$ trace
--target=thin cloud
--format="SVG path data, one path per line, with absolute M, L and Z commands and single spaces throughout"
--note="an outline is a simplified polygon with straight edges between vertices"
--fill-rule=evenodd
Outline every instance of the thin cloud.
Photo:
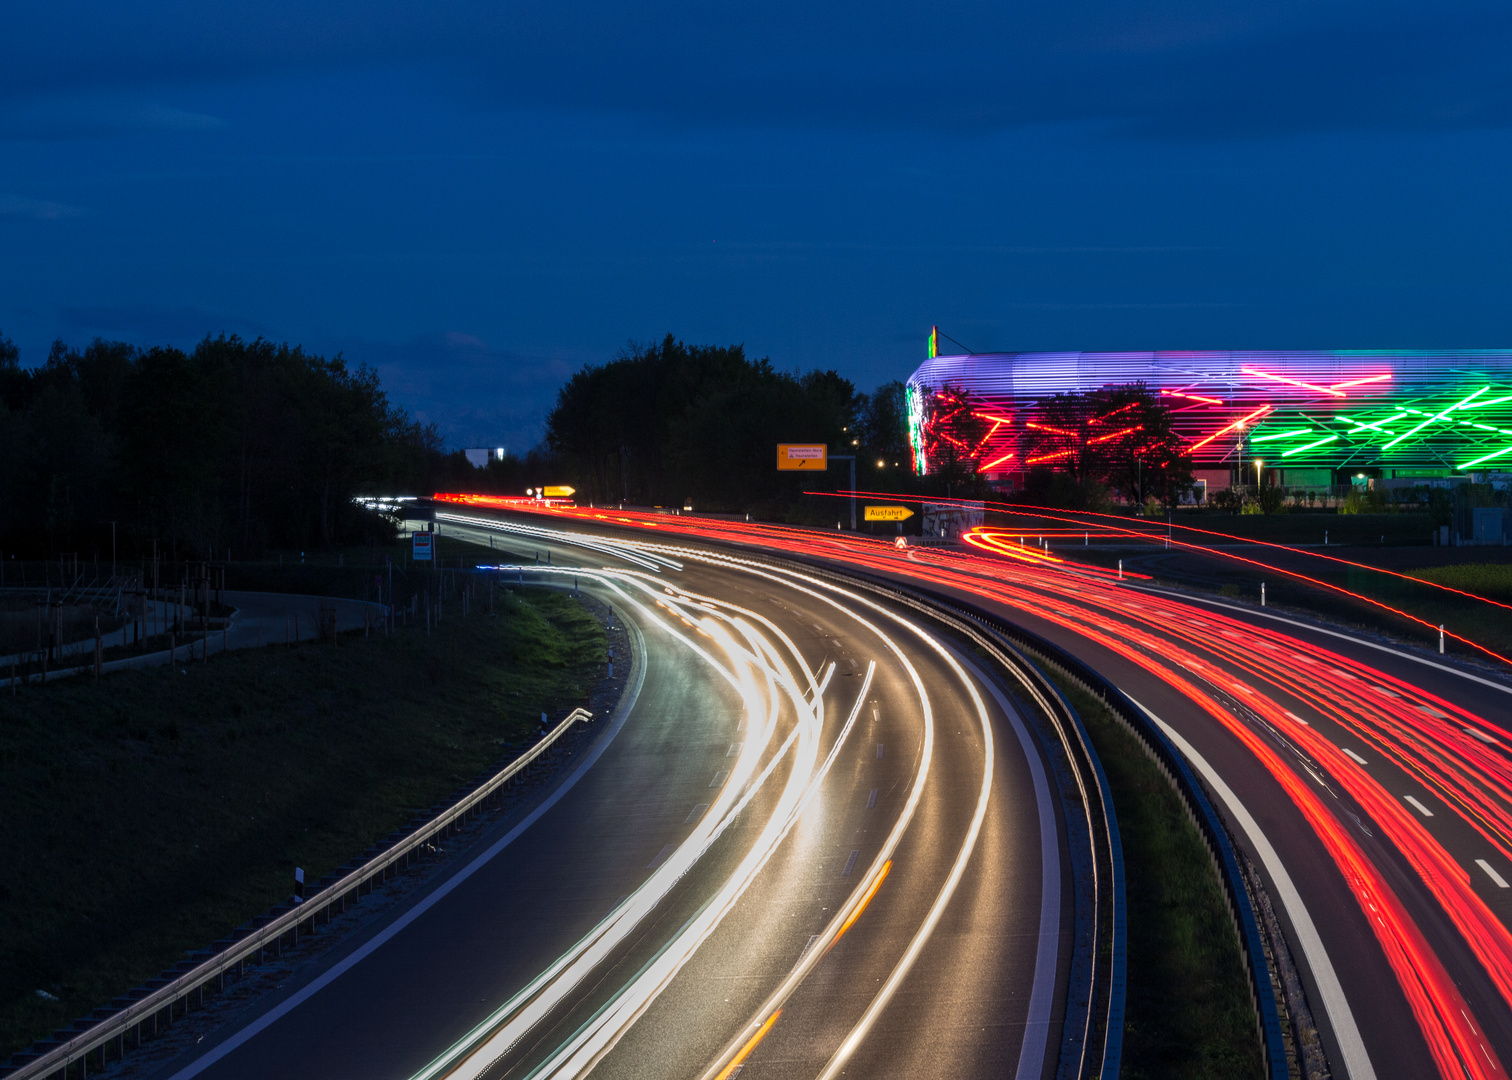
M 147 101 L 118 100 L 108 97 L 40 97 L 0 103 L 0 141 L 53 141 L 105 137 L 144 132 L 198 132 L 215 130 L 226 126 L 226 121 L 216 117 Z
M 254 319 L 221 313 L 194 306 L 169 307 L 147 304 L 130 305 L 64 306 L 59 311 L 61 324 L 68 330 L 123 339 L 145 346 L 169 344 L 188 349 L 207 336 L 234 334 L 247 338 L 268 337 L 267 327 Z
M 281 0 L 213 6 L 171 0 L 149 9 L 94 0 L 60 0 L 29 10 L 7 24 L 7 66 L 0 73 L 0 98 L 69 93 L 86 81 L 108 93 L 159 94 L 162 87 L 383 69 L 426 72 L 483 106 L 638 114 L 674 124 L 977 132 L 1055 123 L 1101 123 L 1107 132 L 1144 138 L 1202 140 L 1329 130 L 1455 130 L 1512 127 L 1512 81 L 1504 59 L 1512 48 L 1512 7 L 1482 0 L 1334 0 L 1320 3 L 1175 0 L 1132 6 L 1118 0 L 986 2 L 812 4 L 781 0 L 762 5 L 689 5 L 682 0 L 588 0 L 500 5 L 353 4 L 352 0 Z M 135 113 L 133 124 L 177 129 L 215 121 L 196 113 Z M 35 122 L 29 131 L 79 129 Z
M 57 202 L 0 194 L 0 220 L 19 221 L 51 221 L 78 217 L 87 212 L 82 208 Z

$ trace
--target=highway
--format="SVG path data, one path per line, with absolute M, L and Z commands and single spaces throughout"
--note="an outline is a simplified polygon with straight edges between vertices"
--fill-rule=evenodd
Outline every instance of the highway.
M 613 542 L 505 535 L 483 524 L 521 579 L 586 589 L 612 605 L 639 641 L 632 690 L 604 725 L 591 754 L 531 819 L 501 823 L 465 870 L 435 887 L 394 922 L 352 941 L 159 1071 L 159 1078 L 370 1077 L 683 1077 L 727 1080 L 746 1068 L 771 1076 L 1042 1077 L 1056 1067 L 1071 953 L 1073 878 L 1046 762 L 1033 733 L 994 679 L 932 631 L 868 599 L 794 572 L 744 565 L 709 551 L 656 555 Z
M 1092 665 L 1147 709 L 1189 755 L 1223 810 L 1238 844 L 1261 870 L 1302 975 L 1336 1077 L 1499 1077 L 1512 1046 L 1512 778 L 1512 682 L 1404 649 L 1232 604 L 1202 602 L 1050 559 L 995 552 L 902 551 L 864 538 L 688 519 L 582 510 L 531 515 L 537 527 L 638 535 L 647 552 L 677 553 L 695 537 L 800 558 L 835 562 L 976 603 L 1052 640 Z

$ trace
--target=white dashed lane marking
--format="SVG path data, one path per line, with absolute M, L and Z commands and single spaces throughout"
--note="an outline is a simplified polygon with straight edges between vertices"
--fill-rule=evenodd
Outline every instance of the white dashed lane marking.
M 1356 762 L 1362 765 L 1367 764 L 1366 760 L 1357 753 L 1348 748 L 1341 748 L 1343 752 Z
M 1488 875 L 1498 888 L 1504 889 L 1509 888 L 1509 883 L 1484 859 L 1475 859 L 1476 864 Z
M 1421 814 L 1425 817 L 1430 817 L 1434 816 L 1434 812 L 1412 795 L 1408 795 L 1403 798 L 1408 803 Z
M 689 824 L 694 822 L 700 818 L 708 808 L 708 804 L 696 804 L 685 819 L 684 824 Z

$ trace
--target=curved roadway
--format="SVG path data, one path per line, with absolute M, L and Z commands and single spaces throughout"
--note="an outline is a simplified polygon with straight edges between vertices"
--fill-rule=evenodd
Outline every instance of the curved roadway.
M 876 541 L 778 528 L 599 511 L 530 515 L 531 527 L 634 531 L 649 551 L 679 551 L 695 537 L 841 564 L 909 582 L 990 609 L 1077 654 L 1143 705 L 1188 754 L 1216 796 L 1240 845 L 1261 870 L 1299 967 L 1336 1077 L 1501 1077 L 1512 1045 L 1512 684 L 1503 675 L 1439 661 L 1412 650 L 1239 606 L 1171 594 L 1029 552 L 981 554 L 896 549 Z
M 1070 937 L 1071 888 L 1056 812 L 1037 743 L 998 686 L 931 633 L 867 601 L 796 575 L 737 565 L 715 555 L 643 556 L 610 541 L 588 547 L 494 535 L 513 549 L 523 578 L 591 589 L 638 632 L 635 687 L 604 725 L 592 752 L 538 812 L 482 841 L 477 859 L 367 939 L 354 941 L 156 1075 L 176 1080 L 284 1077 L 648 1077 L 725 1078 L 750 1067 L 770 1076 L 1040 1077 L 1054 1071 Z

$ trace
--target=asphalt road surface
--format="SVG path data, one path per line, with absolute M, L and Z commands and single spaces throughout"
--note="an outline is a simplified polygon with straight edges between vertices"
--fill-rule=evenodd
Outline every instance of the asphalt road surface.
M 390 925 L 340 951 L 161 1070 L 161 1078 L 436 1077 L 729 1077 L 746 1068 L 763 1076 L 1041 1077 L 1054 1069 L 1070 954 L 1070 875 L 1038 744 L 993 682 L 924 629 L 858 598 L 791 575 L 695 557 L 648 557 L 611 542 L 590 546 L 495 534 L 526 580 L 583 588 L 611 604 L 640 640 L 635 689 L 605 726 L 592 753 L 532 823 L 481 843 L 478 858 Z
M 1512 1046 L 1512 684 L 1505 674 L 1451 662 L 1394 643 L 1232 604 L 1193 600 L 1029 551 L 978 553 L 898 549 L 866 538 L 657 515 L 579 511 L 527 515 L 532 527 L 637 537 L 644 552 L 671 553 L 704 539 L 801 558 L 819 558 L 931 588 L 990 609 L 1076 653 L 1142 704 L 1190 756 L 1273 898 L 1336 1077 L 1500 1077 Z

